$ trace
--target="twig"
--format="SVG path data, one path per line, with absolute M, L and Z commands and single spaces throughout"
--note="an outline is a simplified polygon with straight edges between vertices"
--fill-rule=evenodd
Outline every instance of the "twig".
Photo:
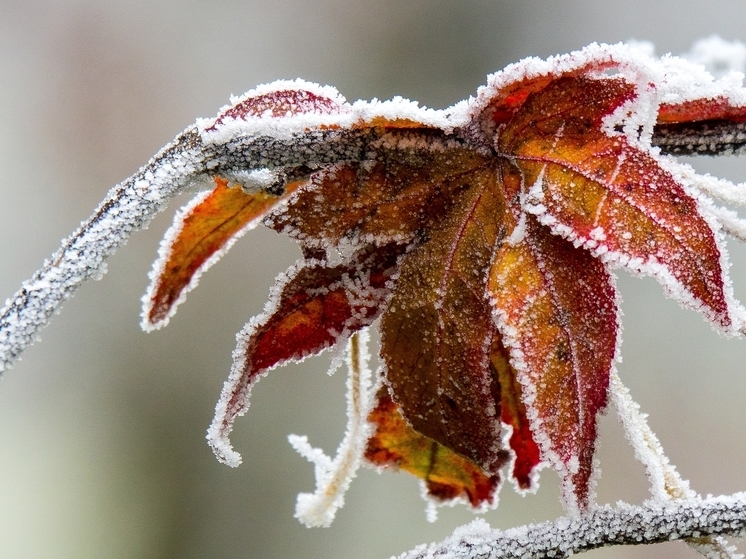
M 603 506 L 586 515 L 578 517 L 562 517 L 553 522 L 525 526 L 504 531 L 491 531 L 484 520 L 478 520 L 465 527 L 456 530 L 452 536 L 440 543 L 420 547 L 399 556 L 399 559 L 453 559 L 564 558 L 576 553 L 607 546 L 651 544 L 683 539 L 696 539 L 705 536 L 742 536 L 746 534 L 746 493 L 698 500 L 674 501 L 668 503 L 650 502 L 638 507 L 619 502 L 616 507 Z

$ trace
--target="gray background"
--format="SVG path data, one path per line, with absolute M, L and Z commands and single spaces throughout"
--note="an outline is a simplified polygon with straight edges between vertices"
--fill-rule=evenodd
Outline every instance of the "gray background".
M 460 507 L 442 510 L 439 522 L 427 524 L 417 482 L 409 475 L 361 471 L 331 529 L 308 530 L 292 518 L 296 492 L 313 490 L 312 467 L 286 444 L 287 433 L 308 434 L 312 443 L 333 452 L 342 434 L 344 419 L 343 374 L 326 377 L 326 356 L 278 370 L 258 385 L 250 411 L 237 425 L 233 440 L 246 462 L 236 471 L 217 463 L 204 441 L 204 432 L 229 365 L 235 335 L 247 319 L 261 310 L 274 276 L 299 256 L 293 244 L 264 229 L 253 232 L 207 275 L 167 329 L 147 335 L 139 331 L 139 302 L 159 240 L 181 200 L 113 257 L 105 280 L 85 286 L 0 385 L 0 558 L 175 558 L 384 557 L 445 536 L 474 515 Z M 198 116 L 212 116 L 229 98 L 265 81 L 298 77 L 334 85 L 350 100 L 401 95 L 440 109 L 472 94 L 487 74 L 528 55 L 544 56 L 576 49 L 592 41 L 652 40 L 660 53 L 686 51 L 694 39 L 714 33 L 746 41 L 742 1 L 632 1 L 344 0 L 206 1 L 0 0 L 0 297 L 10 296 L 92 209 L 110 187 L 127 176 Z M 744 341 L 720 339 L 700 317 L 664 297 L 657 283 L 620 274 L 625 329 L 621 375 L 649 417 L 674 463 L 699 492 L 716 494 L 746 489 Z M 648 497 L 644 477 L 612 414 L 602 420 L 600 502 L 640 501 Z M 556 475 L 544 470 L 538 495 L 520 498 L 506 485 L 499 509 L 485 516 L 494 527 L 505 527 L 559 516 Z M 695 557 L 680 543 L 654 547 L 593 552 L 588 557 Z M 697 166 L 737 180 L 746 180 L 746 160 L 698 161 Z M 746 251 L 731 243 L 735 292 L 746 295 Z

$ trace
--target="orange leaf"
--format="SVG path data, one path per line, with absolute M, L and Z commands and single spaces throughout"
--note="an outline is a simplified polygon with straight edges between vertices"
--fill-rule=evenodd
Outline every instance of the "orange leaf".
M 489 349 L 494 332 L 494 325 L 485 291 L 488 271 L 495 250 L 504 237 L 505 203 L 495 170 L 491 165 L 461 176 L 451 187 L 459 186 L 462 191 L 452 210 L 443 221 L 432 223 L 428 238 L 405 256 L 393 296 L 382 317 L 381 355 L 386 364 L 385 379 L 404 416 L 416 430 L 469 459 L 490 474 L 495 474 L 501 465 L 500 406 L 499 388 L 489 372 Z
M 490 275 L 488 288 L 493 298 L 498 324 L 518 375 L 533 434 L 542 449 L 542 456 L 563 476 L 563 492 L 566 502 L 584 510 L 589 504 L 592 461 L 597 433 L 597 414 L 606 406 L 608 382 L 616 347 L 618 326 L 614 286 L 603 265 L 588 252 L 551 233 L 531 216 L 526 216 L 524 239 L 514 243 L 504 243 L 497 254 Z
M 500 136 L 499 150 L 516 163 L 523 175 L 523 190 L 528 210 L 536 214 L 557 233 L 583 244 L 606 261 L 655 276 L 681 302 L 702 311 L 711 320 L 727 330 L 731 322 L 723 287 L 720 251 L 710 226 L 700 214 L 698 206 L 671 174 L 662 168 L 652 156 L 632 146 L 624 135 L 608 136 L 602 129 L 602 119 L 633 95 L 632 86 L 620 79 L 565 78 L 558 80 L 528 100 Z
M 365 457 L 373 466 L 402 469 L 425 481 L 429 495 L 443 501 L 466 498 L 473 508 L 480 508 L 496 504 L 498 491 L 501 481 L 499 474 L 487 475 L 477 466 L 467 459 L 433 440 L 415 431 L 402 417 L 398 407 L 391 399 L 386 388 L 382 387 L 377 395 L 378 403 L 369 415 L 368 421 L 375 425 L 376 432 L 369 438 L 365 452 Z
M 216 188 L 177 217 L 174 225 L 166 238 L 171 240 L 166 246 L 166 255 L 158 271 L 154 274 L 153 283 L 147 296 L 144 323 L 150 328 L 160 327 L 166 322 L 197 277 L 214 262 L 214 257 L 229 246 L 230 242 L 249 229 L 253 228 L 268 211 L 290 195 L 302 183 L 296 182 L 286 185 L 285 192 L 279 196 L 260 191 L 248 194 L 239 187 L 229 187 L 226 180 L 215 177 Z

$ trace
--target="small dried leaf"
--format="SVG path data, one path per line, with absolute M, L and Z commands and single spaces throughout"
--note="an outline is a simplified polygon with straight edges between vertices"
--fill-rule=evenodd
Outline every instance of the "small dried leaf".
M 218 116 L 214 124 L 206 130 L 214 131 L 227 120 L 245 120 L 252 117 L 267 117 L 278 118 L 306 113 L 329 114 L 337 112 L 342 108 L 339 100 L 330 98 L 313 91 L 302 89 L 280 89 L 262 94 L 249 97 L 232 106 Z
M 441 501 L 448 501 L 460 498 L 468 500 L 471 506 L 478 509 L 496 504 L 501 479 L 499 474 L 488 475 L 480 468 L 467 459 L 433 440 L 417 432 L 404 420 L 397 406 L 391 399 L 386 388 L 382 387 L 379 391 L 377 404 L 368 417 L 369 422 L 375 426 L 375 433 L 369 438 L 365 452 L 365 458 L 373 465 L 378 467 L 402 469 L 425 481 L 429 495 Z
M 170 239 L 170 243 L 164 246 L 165 255 L 160 266 L 154 270 L 153 283 L 145 299 L 144 324 L 150 328 L 158 328 L 168 319 L 198 276 L 215 261 L 234 239 L 258 224 L 260 219 L 272 208 L 289 197 L 301 183 L 294 182 L 287 185 L 283 194 L 279 196 L 260 191 L 248 194 L 239 187 L 230 187 L 225 179 L 215 177 L 216 187 L 196 205 L 187 208 L 176 220 L 166 239 Z

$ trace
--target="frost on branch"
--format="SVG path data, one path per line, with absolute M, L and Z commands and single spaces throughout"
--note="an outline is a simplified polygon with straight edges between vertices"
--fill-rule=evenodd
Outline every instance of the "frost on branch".
M 614 508 L 607 505 L 596 509 L 581 517 L 562 517 L 553 522 L 525 526 L 504 531 L 491 530 L 484 520 L 477 520 L 455 531 L 453 535 L 442 542 L 416 548 L 397 559 L 474 559 L 488 557 L 492 559 L 561 559 L 584 551 L 616 545 L 633 545 L 650 544 L 682 539 L 695 539 L 704 536 L 726 536 L 743 537 L 746 533 L 746 495 L 739 493 L 728 497 L 712 497 L 700 500 L 674 502 L 665 504 L 653 502 L 638 506 L 620 503 Z
M 733 295 L 724 235 L 746 238 L 746 221 L 718 202 L 744 204 L 744 187 L 697 173 L 672 155 L 735 153 L 746 147 L 746 94 L 739 73 L 729 72 L 717 80 L 702 67 L 677 57 L 650 58 L 640 48 L 594 44 L 580 51 L 543 60 L 528 58 L 490 76 L 476 96 L 444 110 L 425 109 L 405 99 L 348 103 L 335 89 L 299 81 L 268 84 L 237 98 L 214 118 L 197 121 L 137 174 L 112 191 L 100 208 L 8 305 L 0 318 L 1 369 L 9 366 L 57 308 L 83 280 L 101 273 L 105 258 L 181 190 L 210 187 L 179 213 L 159 252 L 144 301 L 143 327 L 150 330 L 165 325 L 197 280 L 243 233 L 261 223 L 297 241 L 304 257 L 278 278 L 264 312 L 244 327 L 207 438 L 219 459 L 235 467 L 241 459 L 228 440 L 235 418 L 246 412 L 255 382 L 286 361 L 298 361 L 339 344 L 380 319 L 382 383 L 369 405 L 353 397 L 350 434 L 334 460 L 323 455 L 296 437 L 294 446 L 317 465 L 318 493 L 300 498 L 298 515 L 310 524 L 328 524 L 353 470 L 362 458 L 376 467 L 403 469 L 422 479 L 428 498 L 443 502 L 463 501 L 478 510 L 495 505 L 504 478 L 521 491 L 535 491 L 538 471 L 548 464 L 561 478 L 562 502 L 571 515 L 588 518 L 594 509 L 595 454 L 598 416 L 607 406 L 619 352 L 621 320 L 613 269 L 651 276 L 682 306 L 699 312 L 720 334 L 742 335 L 745 311 Z M 655 495 L 695 498 L 672 472 L 620 388 L 612 398 L 623 413 L 635 449 L 651 474 Z

